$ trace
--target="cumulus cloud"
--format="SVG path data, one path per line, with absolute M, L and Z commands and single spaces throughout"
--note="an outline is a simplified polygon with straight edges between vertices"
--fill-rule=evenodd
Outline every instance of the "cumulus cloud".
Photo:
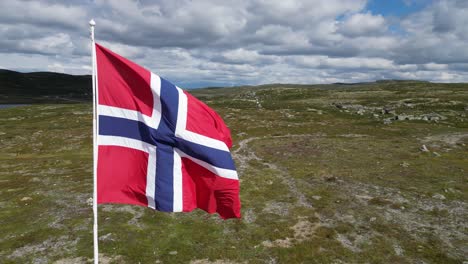
M 81 21 L 86 20 L 86 12 L 82 7 L 76 6 L 68 6 L 57 4 L 44 2 L 28 1 L 6 0 L 2 0 L 0 3 L 0 22 L 12 24 L 17 23 L 35 25 L 40 25 L 48 27 L 54 27 L 79 28 Z
M 420 64 L 429 63 L 462 63 L 468 61 L 468 46 L 465 44 L 468 39 L 468 28 L 465 26 L 468 22 L 468 2 L 455 0 L 453 1 L 444 0 L 433 2 L 435 3 L 422 11 L 409 16 L 401 22 L 401 26 L 408 32 L 408 36 L 401 39 L 402 43 L 395 49 L 395 56 L 396 60 L 402 63 L 412 62 Z
M 360 57 L 344 58 L 333 58 L 321 56 L 303 56 L 296 58 L 296 62 L 300 65 L 318 68 L 344 69 L 352 69 L 356 70 L 363 69 L 369 70 L 374 69 L 380 69 L 391 70 L 397 67 L 391 60 L 380 58 L 364 58 Z
M 269 83 L 274 82 L 315 83 L 368 81 L 387 78 L 421 79 L 435 81 L 467 81 L 468 35 L 468 2 L 461 0 L 444 0 L 431 2 L 422 9 L 400 18 L 386 16 L 367 9 L 367 0 L 228 0 L 224 1 L 206 0 L 172 0 L 150 1 L 123 0 L 119 1 L 104 0 L 63 2 L 54 0 L 30 1 L 2 0 L 0 4 L 0 53 L 2 65 L 8 68 L 22 70 L 48 70 L 71 73 L 89 73 L 90 51 L 87 22 L 93 16 L 97 20 L 96 35 L 98 42 L 180 84 L 190 86 L 198 84 L 228 85 Z M 410 7 L 414 1 L 408 0 L 406 4 Z
M 384 17 L 381 15 L 373 15 L 368 12 L 366 13 L 360 13 L 354 14 L 342 22 L 340 23 L 339 27 L 338 32 L 344 35 L 352 37 L 360 36 L 377 35 L 385 33 L 387 29 L 386 23 Z

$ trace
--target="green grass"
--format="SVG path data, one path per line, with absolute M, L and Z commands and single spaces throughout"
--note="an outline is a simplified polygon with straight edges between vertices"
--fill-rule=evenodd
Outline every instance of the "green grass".
M 240 263 L 462 263 L 467 257 L 468 143 L 468 114 L 465 109 L 468 105 L 468 87 L 464 84 L 436 84 L 420 82 L 380 82 L 357 85 L 327 85 L 305 86 L 285 85 L 195 90 L 194 94 L 219 112 L 232 131 L 235 151 L 242 146 L 235 156 L 241 178 L 241 194 L 243 219 L 223 221 L 216 216 L 199 211 L 183 214 L 167 214 L 140 207 L 121 205 L 99 205 L 100 253 L 112 263 L 187 263 L 198 260 Z M 92 195 L 92 125 L 90 104 L 67 105 L 33 105 L 0 110 L 0 259 L 5 263 L 49 263 L 58 260 L 89 262 L 92 257 L 92 209 L 86 202 Z M 375 107 L 393 106 L 399 114 L 415 114 L 438 113 L 448 118 L 438 122 L 412 121 L 397 121 L 387 125 L 382 124 L 384 116 L 374 117 L 371 110 L 362 115 L 336 108 L 334 102 Z M 431 152 L 421 152 L 422 143 L 427 146 Z M 401 102 L 417 104 L 411 108 Z

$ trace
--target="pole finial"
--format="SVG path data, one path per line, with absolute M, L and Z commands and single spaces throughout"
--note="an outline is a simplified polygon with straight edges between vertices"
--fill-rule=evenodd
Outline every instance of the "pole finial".
M 89 22 L 90 28 L 90 36 L 93 43 L 94 43 L 94 29 L 96 24 L 94 20 L 95 19 L 91 19 Z

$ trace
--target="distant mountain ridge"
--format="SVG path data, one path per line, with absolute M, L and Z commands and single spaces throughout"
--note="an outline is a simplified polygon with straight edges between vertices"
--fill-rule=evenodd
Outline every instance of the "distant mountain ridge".
M 70 75 L 61 73 L 45 72 L 20 73 L 15 71 L 0 69 L 0 103 L 34 103 L 57 102 L 72 102 L 89 101 L 92 97 L 92 83 L 90 75 Z
M 41 72 L 23 73 L 4 69 L 0 69 L 0 104 L 61 103 L 67 103 L 92 101 L 92 86 L 91 75 L 72 75 L 60 73 L 48 72 Z M 207 93 L 211 94 L 224 93 L 218 88 L 234 88 L 243 90 L 246 89 L 264 89 L 281 87 L 284 88 L 309 88 L 332 89 L 337 89 L 349 87 L 365 86 L 377 88 L 383 86 L 394 86 L 407 85 L 411 86 L 427 85 L 435 87 L 450 85 L 467 85 L 465 84 L 438 84 L 425 81 L 411 80 L 379 80 L 372 82 L 348 83 L 316 84 L 282 84 L 278 83 L 274 84 L 252 85 L 243 85 L 232 87 L 209 87 L 198 89 L 188 89 L 196 95 L 201 95 Z

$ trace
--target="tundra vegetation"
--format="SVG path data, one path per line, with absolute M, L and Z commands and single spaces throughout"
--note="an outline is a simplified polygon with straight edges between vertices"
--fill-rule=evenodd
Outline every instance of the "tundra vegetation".
M 102 263 L 404 263 L 466 263 L 468 257 L 468 84 L 440 84 L 412 81 L 384 81 L 375 83 L 320 85 L 272 85 L 192 90 L 194 95 L 218 111 L 232 131 L 234 145 L 232 150 L 241 179 L 242 219 L 223 221 L 216 215 L 210 215 L 198 210 L 190 213 L 160 213 L 147 208 L 127 205 L 99 205 L 99 238 Z M 92 107 L 90 103 L 56 104 L 36 104 L 0 110 L 0 258 L 2 263 L 90 263 L 92 259 Z

